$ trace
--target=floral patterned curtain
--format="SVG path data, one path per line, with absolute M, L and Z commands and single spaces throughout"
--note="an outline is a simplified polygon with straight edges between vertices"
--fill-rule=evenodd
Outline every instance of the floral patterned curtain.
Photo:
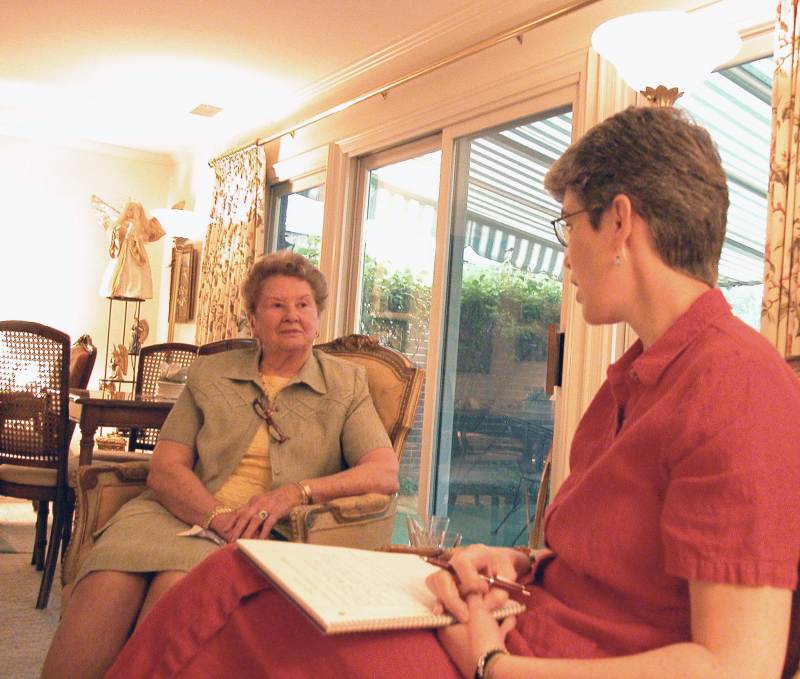
M 775 49 L 776 68 L 773 83 L 772 107 L 773 115 L 768 202 L 768 217 L 765 258 L 765 285 L 761 319 L 761 331 L 783 355 L 800 354 L 800 168 L 797 163 L 800 156 L 800 19 L 798 15 L 798 0 L 779 0 L 776 30 Z
M 255 242 L 257 230 L 263 228 L 265 193 L 266 160 L 263 146 L 254 146 L 218 160 L 212 164 L 216 177 L 210 225 L 206 234 L 201 272 L 196 331 L 196 344 L 202 344 L 217 340 L 249 335 L 249 328 L 240 295 L 240 286 L 255 258 Z

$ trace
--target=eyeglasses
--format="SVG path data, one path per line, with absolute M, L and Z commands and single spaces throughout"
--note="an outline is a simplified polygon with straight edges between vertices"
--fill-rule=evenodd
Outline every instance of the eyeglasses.
M 568 235 L 572 228 L 572 224 L 568 223 L 567 220 L 579 214 L 590 211 L 587 209 L 582 209 L 550 221 L 556 237 L 560 244 L 567 248 L 568 244 Z
M 252 405 L 255 412 L 258 416 L 266 422 L 269 434 L 274 438 L 277 443 L 282 443 L 290 439 L 288 436 L 284 435 L 272 417 L 274 411 L 266 394 L 262 393 L 254 399 Z

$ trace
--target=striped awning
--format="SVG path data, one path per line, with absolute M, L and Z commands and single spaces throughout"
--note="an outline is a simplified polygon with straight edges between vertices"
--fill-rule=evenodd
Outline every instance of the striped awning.
M 566 112 L 514 128 L 480 135 L 471 141 L 467 203 L 466 244 L 483 257 L 498 262 L 508 262 L 519 268 L 561 277 L 563 262 L 562 248 L 555 238 L 549 222 L 560 214 L 560 206 L 544 191 L 543 178 L 553 161 L 563 153 L 571 141 L 571 113 Z M 728 180 L 730 200 L 726 238 L 720 263 L 720 286 L 759 285 L 763 277 L 771 116 L 772 58 L 766 58 L 714 73 L 700 89 L 679 99 L 678 104 L 690 112 L 696 121 L 708 129 L 718 146 Z
M 720 286 L 757 285 L 763 280 L 771 126 L 771 97 L 774 62 L 770 57 L 713 73 L 702 87 L 678 100 L 677 105 L 688 111 L 697 122 L 708 129 L 717 145 L 728 180 L 730 202 L 726 238 L 720 262 Z
M 556 241 L 550 221 L 560 215 L 560 206 L 544 190 L 543 179 L 548 169 L 571 143 L 571 112 L 562 112 L 524 125 L 479 136 L 471 141 L 467 201 L 466 243 L 481 256 L 497 262 L 507 262 L 520 269 L 545 273 L 560 279 L 563 266 L 563 247 Z

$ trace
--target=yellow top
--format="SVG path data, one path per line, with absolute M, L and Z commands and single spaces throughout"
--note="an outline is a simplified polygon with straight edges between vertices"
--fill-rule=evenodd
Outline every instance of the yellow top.
M 259 427 L 244 454 L 238 466 L 214 496 L 219 503 L 233 507 L 238 507 L 244 504 L 254 495 L 263 493 L 270 489 L 272 481 L 272 472 L 269 451 L 270 440 L 266 421 L 264 425 Z M 273 402 L 279 391 L 289 382 L 290 378 L 262 374 L 263 384 L 269 400 Z

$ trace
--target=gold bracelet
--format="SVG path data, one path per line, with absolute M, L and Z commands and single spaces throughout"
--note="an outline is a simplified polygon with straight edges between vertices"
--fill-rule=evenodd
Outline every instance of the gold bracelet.
M 207 514 L 203 520 L 201 525 L 204 530 L 208 530 L 213 519 L 222 514 L 235 512 L 235 509 L 229 506 L 222 505 L 218 505 Z
M 301 493 L 301 504 L 306 505 L 313 504 L 311 490 L 309 485 L 300 481 L 297 481 L 293 484 L 297 486 Z

